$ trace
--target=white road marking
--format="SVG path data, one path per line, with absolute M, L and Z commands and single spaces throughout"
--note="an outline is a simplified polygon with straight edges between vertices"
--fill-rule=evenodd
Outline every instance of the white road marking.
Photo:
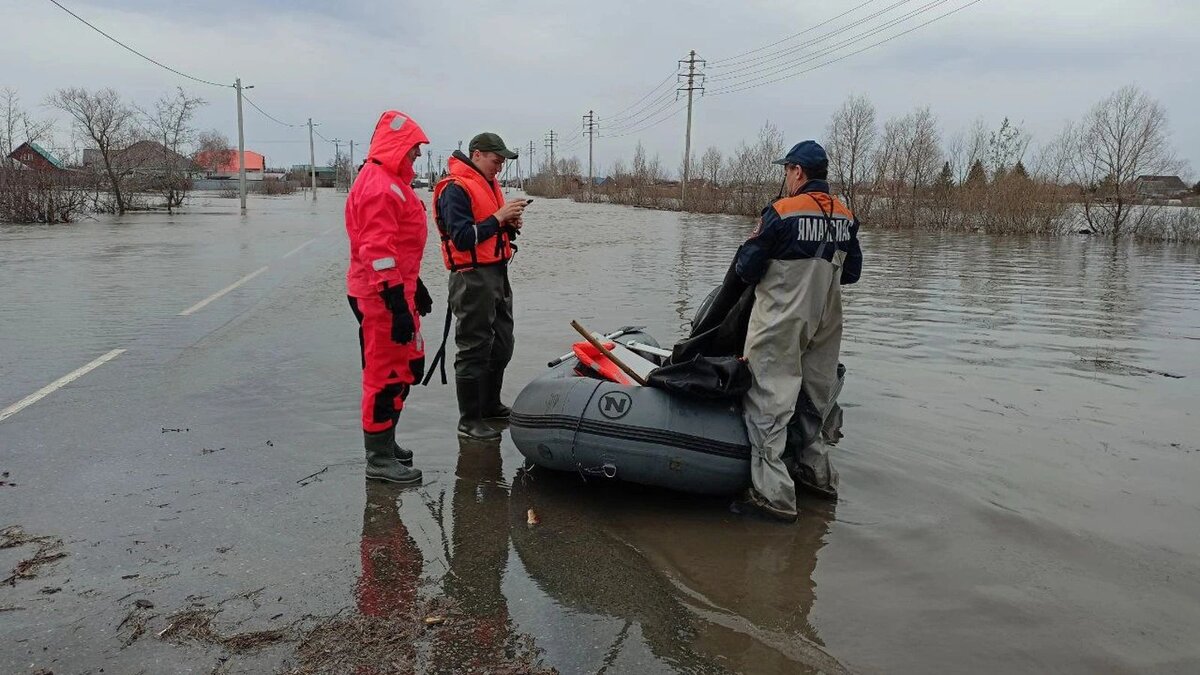
M 0 421 L 5 420 L 57 390 L 125 352 L 125 349 L 114 349 L 89 363 L 56 380 L 14 404 L 0 411 Z
M 318 240 L 314 238 L 298 246 L 281 257 L 285 259 L 296 253 Z
M 232 291 L 267 270 L 269 266 L 265 266 L 247 275 L 230 285 L 183 311 L 178 314 L 180 316 L 188 316 L 200 310 L 215 300 Z

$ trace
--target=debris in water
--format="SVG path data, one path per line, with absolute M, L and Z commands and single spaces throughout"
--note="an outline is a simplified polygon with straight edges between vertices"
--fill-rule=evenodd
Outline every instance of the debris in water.
M 424 619 L 425 625 L 430 626 L 440 625 L 446 621 L 446 616 L 429 616 Z
M 176 433 L 190 432 L 190 428 L 171 428 L 161 427 L 162 430 L 161 433 L 173 432 Z
M 540 523 L 540 519 L 534 510 L 535 509 L 530 508 L 527 512 L 527 523 L 530 527 L 536 525 Z
M 1157 375 L 1172 379 L 1182 379 L 1186 376 L 1163 371 L 1156 370 L 1122 363 L 1112 359 L 1102 358 L 1083 358 L 1082 362 L 1091 364 L 1100 369 L 1121 374 L 1130 375 Z
M 28 536 L 20 526 L 11 526 L 0 530 L 0 549 L 14 548 L 30 544 L 37 544 L 37 549 L 33 557 L 18 562 L 8 577 L 0 582 L 14 587 L 17 580 L 35 578 L 41 566 L 60 559 L 66 557 L 68 553 L 62 552 L 63 544 L 61 539 L 47 536 Z
M 189 641 L 217 645 L 235 653 L 250 651 L 288 640 L 288 633 L 282 629 L 251 631 L 222 635 L 213 629 L 212 622 L 220 610 L 207 609 L 203 610 L 186 610 L 169 616 L 167 627 L 157 633 L 158 638 L 177 643 Z
M 144 609 L 149 609 L 155 607 L 154 603 L 148 600 L 144 599 L 139 599 L 134 602 L 136 607 Z
M 318 476 L 326 472 L 331 467 L 327 466 L 322 469 L 296 481 L 298 485 L 304 486 L 319 479 L 315 478 Z

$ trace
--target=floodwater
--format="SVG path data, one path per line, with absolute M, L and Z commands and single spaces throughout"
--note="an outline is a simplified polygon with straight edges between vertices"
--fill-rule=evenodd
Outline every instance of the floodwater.
M 843 493 L 836 507 L 802 499 L 800 522 L 790 527 L 730 515 L 726 503 L 521 469 L 520 456 L 506 436 L 500 448 L 457 442 L 452 386 L 415 389 L 400 423 L 400 440 L 415 449 L 426 483 L 410 490 L 364 483 L 357 417 L 357 328 L 345 301 L 341 196 L 325 190 L 315 205 L 300 198 L 254 199 L 243 218 L 232 200 L 199 200 L 183 214 L 138 214 L 58 227 L 0 226 L 0 411 L 111 350 L 126 350 L 0 423 L 0 528 L 20 526 L 0 538 L 0 600 L 0 672 L 250 672 L 308 670 L 379 672 L 513 672 L 552 667 L 561 672 L 1196 672 L 1200 664 L 1200 458 L 1200 248 L 1108 243 L 1090 238 L 1032 239 L 867 231 L 863 282 L 847 288 L 845 437 L 834 451 Z M 746 220 L 536 199 L 511 270 L 518 344 L 505 384 L 509 400 L 575 339 L 571 318 L 596 331 L 640 323 L 665 344 L 678 338 L 751 226 Z M 319 630 L 356 617 L 386 621 L 388 634 L 416 636 L 397 652 L 385 652 L 363 632 L 329 636 Z M 429 352 L 439 343 L 446 279 L 431 236 L 424 274 L 437 303 L 423 330 Z M 187 611 L 209 613 L 205 630 L 180 628 Z M 200 302 L 253 273 L 243 284 L 184 316 Z

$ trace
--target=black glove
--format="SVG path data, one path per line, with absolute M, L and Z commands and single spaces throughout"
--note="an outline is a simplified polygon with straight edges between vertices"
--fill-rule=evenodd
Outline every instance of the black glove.
M 413 339 L 415 331 L 414 321 L 405 297 L 403 284 L 392 287 L 385 287 L 381 294 L 385 306 L 392 314 L 391 336 L 394 342 L 401 345 L 409 343 Z
M 433 305 L 433 300 L 422 280 L 418 276 L 417 283 L 417 288 L 415 296 L 415 302 L 417 313 L 421 316 L 426 316 L 432 311 Z

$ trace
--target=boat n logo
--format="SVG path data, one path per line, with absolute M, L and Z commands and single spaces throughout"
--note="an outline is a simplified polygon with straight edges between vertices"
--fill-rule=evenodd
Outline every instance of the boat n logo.
M 618 419 L 624 417 L 632 408 L 632 398 L 627 394 L 620 391 L 610 391 L 601 396 L 598 402 L 598 407 L 601 414 L 607 418 L 612 419 Z

